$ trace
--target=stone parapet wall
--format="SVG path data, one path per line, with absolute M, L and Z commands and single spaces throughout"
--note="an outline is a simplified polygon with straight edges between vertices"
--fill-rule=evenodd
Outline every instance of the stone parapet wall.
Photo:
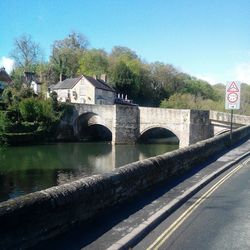
M 231 121 L 231 116 L 230 112 L 226 113 L 225 112 L 213 111 L 211 109 L 210 114 L 210 119 L 214 121 L 228 123 L 232 122 Z M 233 122 L 234 124 L 249 125 L 250 123 L 250 116 L 246 116 L 242 115 L 233 114 Z
M 0 249 L 17 249 L 30 247 L 36 244 L 40 241 L 50 238 L 61 233 L 66 230 L 73 224 L 78 223 L 91 218 L 104 209 L 123 202 L 131 198 L 161 182 L 169 180 L 171 177 L 180 175 L 199 164 L 204 162 L 214 155 L 227 149 L 231 144 L 228 133 L 223 135 L 200 142 L 188 147 L 127 165 L 107 174 L 101 175 L 97 175 L 62 185 L 19 197 L 15 199 L 0 203 Z M 250 137 L 250 126 L 246 126 L 238 129 L 233 134 L 233 144 Z

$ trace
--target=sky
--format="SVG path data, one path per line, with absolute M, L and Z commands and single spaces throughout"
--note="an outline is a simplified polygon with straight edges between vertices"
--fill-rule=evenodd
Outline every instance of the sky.
M 13 48 L 14 39 L 19 37 L 23 34 L 31 35 L 33 41 L 39 43 L 43 51 L 45 60 L 48 60 L 51 51 L 51 47 L 54 41 L 63 39 L 72 31 L 83 33 L 88 38 L 91 48 L 105 49 L 109 53 L 114 46 L 125 46 L 136 52 L 140 58 L 148 63 L 158 61 L 173 65 L 179 70 L 205 80 L 212 84 L 219 83 L 225 83 L 232 80 L 244 82 L 250 84 L 250 0 L 114 0 L 0 0 L 2 26 L 0 36 L 0 66 L 4 66 L 10 72 L 14 66 L 14 62 L 10 57 L 10 53 Z

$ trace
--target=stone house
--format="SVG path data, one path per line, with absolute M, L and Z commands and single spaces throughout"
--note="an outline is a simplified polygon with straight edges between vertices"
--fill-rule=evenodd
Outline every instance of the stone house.
M 102 75 L 100 80 L 99 78 L 82 75 L 80 77 L 74 78 L 69 78 L 57 83 L 57 84 L 50 87 L 49 92 L 54 91 L 58 94 L 58 100 L 62 102 L 80 103 L 93 104 L 113 104 L 116 97 L 116 91 L 106 83 L 106 75 Z

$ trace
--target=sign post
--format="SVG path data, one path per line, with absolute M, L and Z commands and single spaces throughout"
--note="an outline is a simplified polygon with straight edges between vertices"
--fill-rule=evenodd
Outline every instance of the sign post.
M 230 109 L 231 111 L 231 115 L 230 132 L 230 139 L 232 142 L 232 130 L 233 114 L 233 110 L 236 110 L 240 109 L 240 82 L 232 81 L 234 82 L 228 82 L 226 86 L 225 101 L 225 109 L 228 110 Z

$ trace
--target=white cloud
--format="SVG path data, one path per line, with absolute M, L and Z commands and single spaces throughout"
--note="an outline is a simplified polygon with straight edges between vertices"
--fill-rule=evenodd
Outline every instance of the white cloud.
M 233 77 L 234 75 L 235 80 L 250 84 L 250 62 L 245 62 L 247 63 L 242 63 L 237 65 L 234 70 L 233 73 Z
M 4 67 L 9 74 L 13 69 L 14 67 L 14 60 L 10 58 L 4 56 L 0 58 L 0 67 Z

